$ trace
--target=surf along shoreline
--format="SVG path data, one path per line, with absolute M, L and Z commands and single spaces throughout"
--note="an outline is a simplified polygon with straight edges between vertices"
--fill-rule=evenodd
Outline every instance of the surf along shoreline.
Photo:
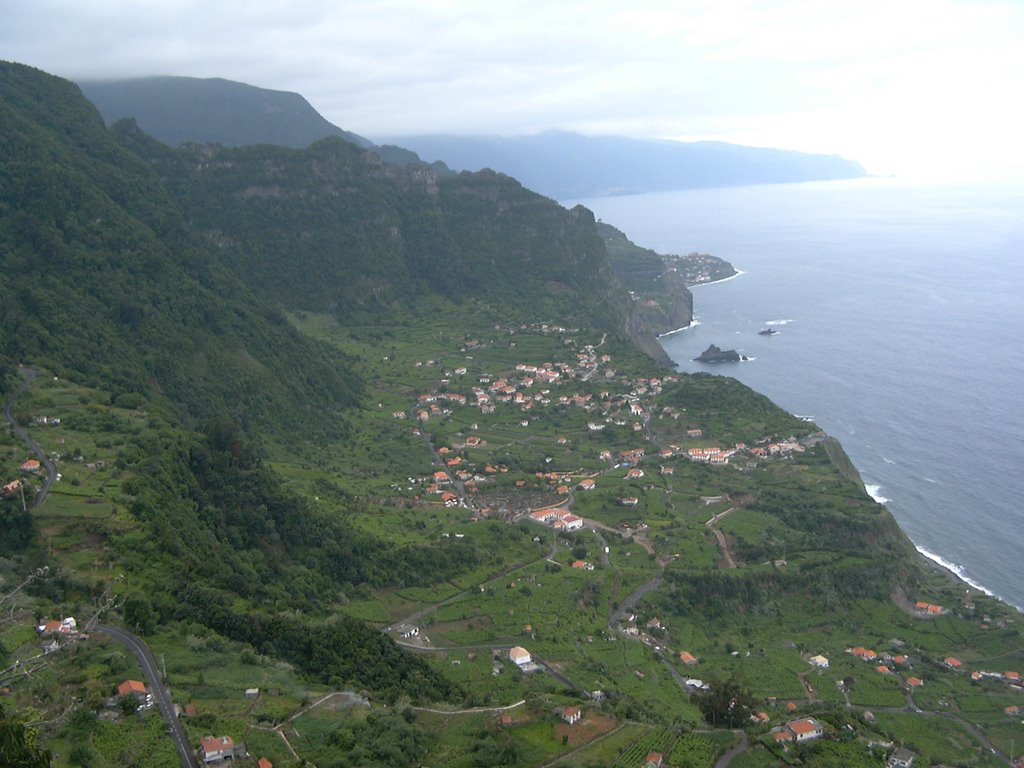
M 996 599 L 1024 615 L 1024 607 L 1018 605 L 967 575 L 965 567 L 945 558 L 940 554 L 932 551 L 918 544 L 901 525 L 901 530 L 927 564 L 937 571 L 972 590 Z M 861 485 L 865 493 L 884 507 L 890 500 L 880 494 L 880 486 L 866 484 L 861 479 Z M 691 290 L 698 287 L 717 285 L 737 278 L 749 273 L 734 267 L 736 273 L 728 277 L 688 286 Z M 657 335 L 656 339 L 660 340 L 688 330 L 701 324 L 699 320 L 693 319 L 689 325 Z M 680 365 L 673 360 L 673 365 L 678 369 Z M 672 359 L 666 349 L 665 355 Z

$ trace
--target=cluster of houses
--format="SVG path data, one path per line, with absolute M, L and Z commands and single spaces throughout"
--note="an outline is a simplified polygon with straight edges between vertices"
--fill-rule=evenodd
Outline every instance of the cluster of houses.
M 26 460 L 19 466 L 19 470 L 23 473 L 33 475 L 39 475 L 42 471 L 41 461 L 31 458 Z M 3 485 L 2 492 L 5 497 L 19 492 L 23 485 L 23 481 L 19 477 Z

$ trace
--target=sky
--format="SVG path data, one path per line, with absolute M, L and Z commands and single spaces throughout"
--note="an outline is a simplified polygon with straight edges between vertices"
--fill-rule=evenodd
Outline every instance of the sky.
M 555 129 L 598 135 L 721 141 L 839 155 L 861 162 L 871 173 L 917 179 L 1024 178 L 1024 0 L 566 0 L 297 0 L 274 2 L 267 0 L 1 0 L 0 56 L 74 80 L 162 75 L 227 78 L 262 87 L 301 93 L 332 123 L 369 138 L 422 133 L 519 135 Z

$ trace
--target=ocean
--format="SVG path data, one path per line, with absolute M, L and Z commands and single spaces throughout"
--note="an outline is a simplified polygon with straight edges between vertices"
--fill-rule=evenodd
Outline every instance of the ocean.
M 637 244 L 665 253 L 707 252 L 730 261 L 742 274 L 729 280 L 693 288 L 696 324 L 660 340 L 681 371 L 706 371 L 735 377 L 793 413 L 808 417 L 841 442 L 863 477 L 868 493 L 886 505 L 920 551 L 972 584 L 1024 609 L 1024 414 L 1024 185 L 918 186 L 889 178 L 850 181 L 712 189 L 578 200 L 601 219 L 621 229 Z M 691 360 L 712 343 L 750 357 L 745 363 L 704 365 Z M 779 332 L 768 337 L 756 333 L 769 326 Z

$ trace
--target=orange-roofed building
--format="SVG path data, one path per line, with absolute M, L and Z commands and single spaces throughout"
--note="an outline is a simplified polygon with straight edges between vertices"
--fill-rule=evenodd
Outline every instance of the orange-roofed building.
M 874 660 L 877 656 L 875 651 L 860 646 L 852 648 L 852 654 L 865 660 Z
M 883 674 L 890 674 L 892 670 L 887 666 L 883 665 L 879 665 L 875 667 L 875 668 L 878 673 Z
M 941 606 L 932 604 L 933 605 L 928 605 L 927 610 L 928 613 L 933 615 L 941 613 L 943 609 Z
M 797 742 L 809 741 L 821 737 L 824 733 L 822 725 L 815 720 L 810 718 L 806 718 L 788 723 L 786 727 L 793 735 Z
M 690 666 L 698 664 L 697 658 L 687 651 L 680 651 L 679 657 L 680 661 L 686 665 Z
M 1003 672 L 1003 678 L 1009 681 L 1014 682 L 1020 682 L 1021 677 L 1019 672 L 1013 671 Z
M 918 687 L 923 686 L 924 682 L 920 678 L 914 677 L 909 677 L 906 682 L 909 687 Z
M 135 680 L 126 680 L 118 685 L 118 695 L 122 697 L 134 694 L 140 696 L 145 696 L 146 692 L 145 686 L 142 682 Z
M 962 662 L 955 657 L 950 656 L 945 658 L 943 663 L 949 668 L 958 670 L 962 668 Z
M 235 746 L 232 738 L 228 736 L 212 737 L 214 736 L 206 736 L 201 739 L 200 750 L 200 755 L 203 759 L 205 763 L 209 763 L 224 760 L 229 758 L 233 758 Z
M 257 762 L 257 768 L 273 768 L 273 764 L 270 760 L 265 757 L 260 757 Z
M 797 710 L 797 706 L 795 702 L 791 701 L 787 703 L 787 711 L 790 712 L 794 712 Z
M 662 768 L 664 764 L 662 753 L 652 751 L 648 753 L 643 764 L 643 768 Z
M 39 461 L 35 459 L 28 459 L 20 465 L 20 469 L 25 472 L 38 472 L 41 466 Z
M 772 734 L 772 737 L 775 742 L 789 742 L 793 741 L 793 735 L 787 730 L 779 730 Z

